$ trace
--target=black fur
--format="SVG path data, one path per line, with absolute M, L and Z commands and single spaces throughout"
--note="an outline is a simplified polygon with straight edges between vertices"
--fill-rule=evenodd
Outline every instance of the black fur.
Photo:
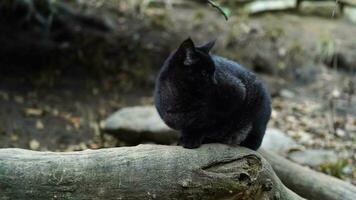
M 214 55 L 210 55 L 209 51 L 214 45 L 214 41 L 199 47 L 195 47 L 193 41 L 189 38 L 182 43 L 180 47 L 167 58 L 163 66 L 157 79 L 155 91 L 155 105 L 160 115 L 166 124 L 174 129 L 181 130 L 180 144 L 187 148 L 198 148 L 201 144 L 216 142 L 220 143 L 241 145 L 257 151 L 260 146 L 270 117 L 271 109 L 271 104 L 269 95 L 262 83 L 255 75 L 236 63 L 227 59 Z

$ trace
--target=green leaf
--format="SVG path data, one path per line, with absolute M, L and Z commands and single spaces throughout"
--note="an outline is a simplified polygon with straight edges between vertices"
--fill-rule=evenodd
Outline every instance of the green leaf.
M 215 8 L 223 15 L 226 20 L 228 20 L 229 15 L 230 17 L 231 11 L 229 8 L 220 6 L 219 4 L 211 0 L 208 0 L 208 2 L 211 6 Z

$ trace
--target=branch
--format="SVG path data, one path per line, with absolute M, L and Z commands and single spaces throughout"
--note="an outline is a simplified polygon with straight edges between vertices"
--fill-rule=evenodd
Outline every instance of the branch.
M 209 144 L 193 150 L 187 149 L 177 146 L 144 145 L 138 146 L 65 153 L 39 152 L 17 149 L 0 149 L 0 199 L 215 199 L 270 199 L 299 200 L 303 199 L 284 187 L 268 163 L 261 157 L 253 151 L 240 147 L 233 148 L 225 145 L 217 144 Z
M 286 186 L 298 194 L 310 200 L 352 200 L 356 200 L 356 187 L 348 183 L 335 178 L 312 170 L 294 163 L 280 156 L 271 153 L 264 150 L 258 150 L 268 161 L 272 166 L 278 176 L 283 182 Z

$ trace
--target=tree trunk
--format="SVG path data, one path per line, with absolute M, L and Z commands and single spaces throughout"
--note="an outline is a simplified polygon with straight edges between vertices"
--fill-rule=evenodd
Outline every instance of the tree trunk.
M 0 149 L 0 199 L 215 199 L 269 199 L 298 200 L 302 199 L 283 185 L 275 174 L 270 166 L 261 156 L 250 150 L 240 147 L 231 147 L 219 144 L 209 144 L 193 150 L 187 149 L 177 146 L 144 145 L 138 146 L 65 153 L 39 152 L 17 149 Z
M 264 150 L 259 150 L 263 157 L 268 160 L 278 176 L 286 186 L 301 196 L 310 200 L 356 200 L 356 187 L 348 183 L 335 178 L 312 170 L 294 163 L 282 157 L 268 152 Z

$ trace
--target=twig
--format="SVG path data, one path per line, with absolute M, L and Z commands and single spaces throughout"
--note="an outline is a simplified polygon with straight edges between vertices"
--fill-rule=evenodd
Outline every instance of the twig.
M 222 9 L 220 5 L 219 5 L 215 2 L 211 0 L 208 0 L 208 3 L 213 7 L 217 9 L 224 17 L 227 22 L 228 20 L 228 16 L 223 9 Z

